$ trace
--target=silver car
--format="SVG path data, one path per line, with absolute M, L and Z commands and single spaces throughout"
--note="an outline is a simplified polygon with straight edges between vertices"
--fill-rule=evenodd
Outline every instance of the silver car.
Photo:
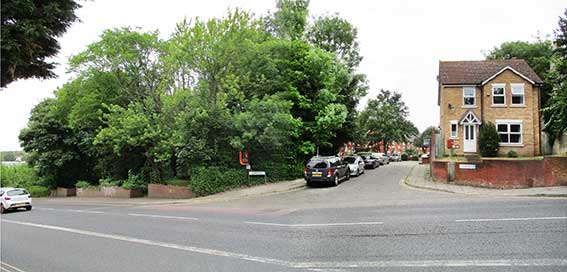
M 0 213 L 3 213 L 7 210 L 12 209 L 24 208 L 28 211 L 32 209 L 32 199 L 30 194 L 24 189 L 20 188 L 5 187 L 0 189 Z
M 364 173 L 365 167 L 365 163 L 362 157 L 356 155 L 354 156 L 348 156 L 343 158 L 344 161 L 347 162 L 350 170 L 350 174 L 356 176 L 358 176 Z

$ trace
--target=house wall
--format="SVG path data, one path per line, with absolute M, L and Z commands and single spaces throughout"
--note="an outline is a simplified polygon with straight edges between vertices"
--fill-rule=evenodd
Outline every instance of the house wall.
M 539 110 L 539 88 L 534 86 L 529 82 L 511 71 L 507 70 L 488 82 L 483 87 L 483 95 L 484 93 L 483 105 L 484 109 L 483 122 L 489 121 L 495 124 L 497 119 L 523 120 L 522 127 L 522 146 L 500 146 L 499 152 L 499 156 L 506 156 L 508 152 L 512 150 L 516 152 L 521 156 L 536 156 L 541 155 L 540 148 L 540 133 Z M 492 106 L 492 84 L 497 84 L 500 83 L 505 83 L 505 106 Z M 524 106 L 511 105 L 511 83 L 524 83 Z
M 440 101 L 440 124 L 444 139 L 446 143 L 442 143 L 445 148 L 445 153 L 449 154 L 450 150 L 447 147 L 446 141 L 451 138 L 451 133 L 450 124 L 451 120 L 459 120 L 467 111 L 472 109 L 475 114 L 480 118 L 481 114 L 480 109 L 480 104 L 481 90 L 479 87 L 475 87 L 475 101 L 476 105 L 472 107 L 465 107 L 463 103 L 463 86 L 454 87 L 450 86 L 442 86 Z M 459 143 L 459 149 L 454 149 L 455 155 L 464 155 L 463 149 L 464 137 L 463 129 L 460 124 L 458 127 L 458 135 L 457 139 Z M 448 104 L 452 105 L 450 110 Z

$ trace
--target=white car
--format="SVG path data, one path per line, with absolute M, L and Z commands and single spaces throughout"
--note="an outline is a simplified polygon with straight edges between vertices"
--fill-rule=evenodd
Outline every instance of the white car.
M 32 209 L 32 199 L 30 194 L 25 189 L 19 188 L 5 187 L 0 189 L 0 213 L 4 213 L 6 210 L 13 209 L 24 208 L 28 211 Z
M 358 176 L 364 173 L 365 167 L 365 163 L 363 159 L 359 156 L 354 155 L 356 156 L 348 156 L 343 159 L 344 161 L 348 163 L 349 170 L 351 175 Z

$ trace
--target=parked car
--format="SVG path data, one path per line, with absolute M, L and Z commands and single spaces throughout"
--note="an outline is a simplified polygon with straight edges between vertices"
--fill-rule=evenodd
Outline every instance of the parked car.
M 385 154 L 387 153 L 372 153 L 373 156 L 377 158 L 381 165 L 384 165 L 389 164 L 389 157 Z
M 399 154 L 394 153 L 394 155 L 393 153 L 390 157 L 390 160 L 394 162 L 398 162 L 401 161 L 401 158 Z
M 312 186 L 316 183 L 325 183 L 329 184 L 333 186 L 337 186 L 341 180 L 348 180 L 350 177 L 350 170 L 347 163 L 340 158 L 335 156 L 322 157 L 324 156 L 314 156 L 309 161 L 304 169 L 304 177 L 306 181 L 308 186 Z
M 373 156 L 369 154 L 365 155 L 361 155 L 361 157 L 364 161 L 365 165 L 365 168 L 374 169 L 378 167 L 379 167 L 380 164 L 378 160 Z
M 32 209 L 32 199 L 30 194 L 24 189 L 20 188 L 5 187 L 0 189 L 0 213 L 4 213 L 7 210 L 13 209 L 24 208 L 28 211 Z
M 347 162 L 350 170 L 350 174 L 353 175 L 358 176 L 364 173 L 365 167 L 365 163 L 361 156 L 356 155 L 354 156 L 348 156 L 342 159 Z

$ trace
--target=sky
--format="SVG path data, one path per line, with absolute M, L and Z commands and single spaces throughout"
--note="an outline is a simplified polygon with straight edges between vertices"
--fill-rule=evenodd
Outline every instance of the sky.
M 558 20 L 567 6 L 567 2 L 557 0 L 521 1 L 517 0 L 435 1 L 404 0 L 390 1 L 353 0 L 346 1 L 333 0 L 311 0 L 309 8 L 311 22 L 316 16 L 336 13 L 358 28 L 358 40 L 363 58 L 358 71 L 366 74 L 370 88 L 369 94 L 361 101 L 360 109 L 383 88 L 400 92 L 410 112 L 409 119 L 422 131 L 430 125 L 439 126 L 439 108 L 437 104 L 437 84 L 438 62 L 454 60 L 483 60 L 487 52 L 507 41 L 534 41 L 538 38 L 552 38 L 554 30 L 558 28 Z M 95 0 L 80 2 L 82 6 L 76 13 L 82 22 L 75 22 L 59 40 L 61 47 L 59 54 L 51 60 L 60 63 L 55 71 L 59 78 L 46 80 L 29 79 L 13 82 L 0 92 L 0 151 L 21 150 L 17 135 L 27 124 L 31 109 L 43 99 L 54 96 L 53 92 L 73 76 L 66 73 L 68 58 L 85 50 L 87 45 L 97 41 L 105 29 L 124 27 L 138 27 L 143 31 L 159 31 L 161 38 L 167 39 L 181 20 L 198 17 L 204 19 L 223 17 L 229 8 L 240 8 L 260 16 L 275 11 L 275 0 L 170 0 L 150 1 L 128 0 Z

